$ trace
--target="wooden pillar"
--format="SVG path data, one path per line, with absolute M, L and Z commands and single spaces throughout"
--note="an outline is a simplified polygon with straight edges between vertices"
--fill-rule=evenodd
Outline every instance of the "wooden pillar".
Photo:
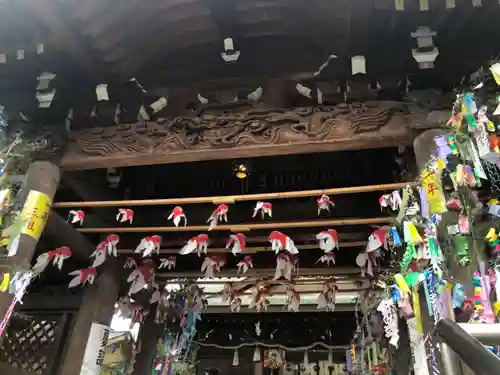
M 157 342 L 164 329 L 162 325 L 156 323 L 155 318 L 156 308 L 152 307 L 150 312 L 146 318 L 140 329 L 138 339 L 139 351 L 135 359 L 135 364 L 133 370 L 132 375 L 139 375 L 150 374 L 152 370 L 152 366 L 156 355 Z
M 37 191 L 48 196 L 51 203 L 60 181 L 60 173 L 59 168 L 50 162 L 42 161 L 38 161 L 32 163 L 29 167 L 26 176 L 24 180 L 23 189 L 19 198 L 21 201 L 25 201 L 30 191 Z M 17 253 L 9 259 L 10 264 L 16 267 L 26 267 L 30 265 L 39 239 L 22 233 L 20 237 Z M 0 293 L 0 318 L 3 318 L 7 312 L 12 302 L 12 295 L 5 293 Z M 42 222 L 42 230 L 46 223 Z
M 119 284 L 117 278 L 119 274 L 117 259 L 111 258 L 100 275 L 98 277 L 94 285 L 87 285 L 85 291 L 80 309 L 74 318 L 61 363 L 59 373 L 62 375 L 80 375 L 81 368 L 91 326 L 94 322 L 100 324 L 109 325 L 111 321 L 119 294 Z

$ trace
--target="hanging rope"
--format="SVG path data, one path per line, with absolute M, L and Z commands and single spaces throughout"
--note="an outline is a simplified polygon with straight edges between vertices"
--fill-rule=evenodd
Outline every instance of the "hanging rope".
M 279 348 L 288 351 L 303 351 L 311 349 L 318 346 L 323 347 L 330 350 L 336 349 L 341 350 L 348 348 L 348 346 L 336 346 L 328 345 L 318 341 L 311 344 L 307 346 L 297 347 L 289 347 L 284 345 L 278 344 L 268 344 L 261 342 L 243 343 L 238 345 L 232 346 L 225 346 L 197 341 L 192 341 L 200 346 L 211 347 L 222 349 L 235 350 L 240 349 L 244 347 L 251 347 L 260 346 L 270 348 Z

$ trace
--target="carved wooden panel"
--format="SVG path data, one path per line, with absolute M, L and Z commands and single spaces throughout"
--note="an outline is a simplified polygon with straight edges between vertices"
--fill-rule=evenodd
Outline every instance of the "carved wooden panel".
M 125 124 L 114 127 L 92 128 L 71 134 L 69 147 L 62 163 L 66 169 L 85 169 L 103 167 L 185 162 L 208 159 L 226 159 L 234 157 L 262 156 L 369 148 L 392 146 L 411 141 L 411 129 L 426 121 L 428 111 L 412 106 L 407 103 L 388 101 L 361 102 L 331 106 L 280 108 L 239 106 L 234 104 L 231 108 L 217 107 L 207 107 L 191 115 L 159 120 L 155 122 Z
M 66 320 L 64 315 L 50 315 L 46 316 L 39 315 L 35 316 L 30 316 L 26 319 L 15 319 L 8 328 L 4 335 L 0 348 L 0 362 L 7 363 L 12 366 L 28 372 L 39 374 L 49 374 L 54 366 L 57 354 L 61 349 L 58 344 L 60 343 Z

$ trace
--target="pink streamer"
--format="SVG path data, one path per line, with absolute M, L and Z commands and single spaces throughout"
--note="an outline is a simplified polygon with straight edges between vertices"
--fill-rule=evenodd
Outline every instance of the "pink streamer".
M 484 317 L 487 323 L 495 323 L 494 315 L 490 301 L 489 297 L 491 289 L 491 285 L 490 282 L 489 277 L 486 273 L 485 265 L 483 261 L 480 264 L 481 278 L 482 282 L 481 291 L 481 298 L 483 303 L 484 309 Z
M 5 330 L 7 326 L 11 316 L 17 303 L 17 299 L 14 297 L 9 308 L 6 313 L 4 317 L 0 323 L 0 338 L 2 337 Z

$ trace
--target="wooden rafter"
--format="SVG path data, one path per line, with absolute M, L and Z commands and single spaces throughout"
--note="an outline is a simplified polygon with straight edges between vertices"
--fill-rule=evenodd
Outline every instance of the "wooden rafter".
M 122 207 L 145 206 L 174 205 L 179 205 L 209 203 L 218 204 L 224 203 L 226 204 L 247 201 L 264 201 L 280 199 L 293 199 L 307 197 L 319 197 L 324 194 L 331 196 L 347 194 L 354 194 L 383 191 L 391 191 L 400 189 L 406 187 L 409 183 L 392 183 L 388 184 L 371 185 L 348 187 L 284 192 L 257 194 L 203 197 L 162 199 L 136 200 L 106 201 L 68 202 L 55 202 L 52 207 L 58 208 L 69 207 L 78 207 L 82 208 L 89 207 Z
M 219 231 L 244 232 L 252 230 L 268 230 L 292 228 L 308 228 L 321 227 L 326 228 L 330 227 L 360 225 L 377 225 L 390 223 L 392 219 L 389 217 L 381 217 L 377 218 L 352 218 L 325 220 L 306 221 L 296 222 L 277 222 L 267 223 L 247 224 L 219 225 L 212 230 Z M 208 225 L 201 225 L 197 226 L 173 227 L 170 226 L 146 227 L 118 227 L 96 228 L 81 228 L 77 230 L 82 233 L 151 233 L 172 232 L 202 232 L 208 230 Z

